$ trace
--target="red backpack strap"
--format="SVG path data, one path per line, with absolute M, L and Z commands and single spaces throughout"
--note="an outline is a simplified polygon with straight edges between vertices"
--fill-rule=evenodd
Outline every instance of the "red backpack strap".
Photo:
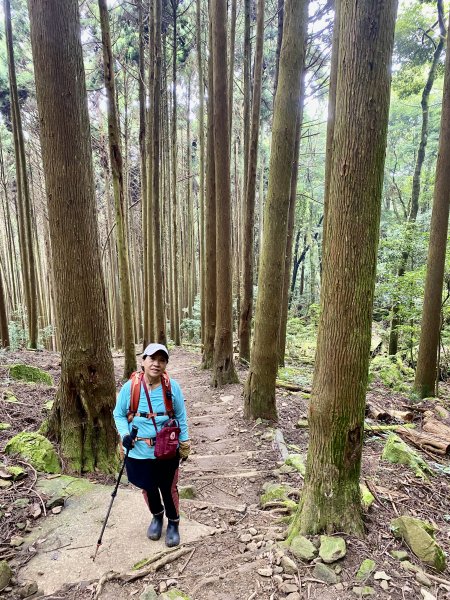
M 166 411 L 169 417 L 174 418 L 173 402 L 171 384 L 170 379 L 167 373 L 163 373 L 161 380 L 164 403 Z
M 141 385 L 143 373 L 138 371 L 133 373 L 130 377 L 131 382 L 130 399 L 130 406 L 127 415 L 128 420 L 131 421 L 135 415 L 138 409 L 140 394 Z

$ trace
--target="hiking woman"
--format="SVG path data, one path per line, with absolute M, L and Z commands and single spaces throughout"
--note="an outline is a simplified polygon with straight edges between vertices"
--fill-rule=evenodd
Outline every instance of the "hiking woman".
M 171 547 L 180 544 L 179 525 L 179 499 L 177 486 L 180 458 L 185 460 L 190 452 L 190 445 L 184 399 L 179 384 L 165 373 L 169 357 L 167 348 L 161 344 L 151 343 L 146 348 L 142 357 L 142 375 L 136 374 L 138 390 L 133 391 L 133 378 L 126 382 L 119 392 L 113 414 L 116 426 L 122 440 L 123 447 L 130 450 L 126 463 L 128 481 L 141 489 L 153 517 L 147 532 L 148 539 L 159 540 L 162 533 L 164 512 L 168 520 L 165 541 L 167 546 Z M 155 458 L 154 450 L 156 434 L 172 415 L 167 413 L 167 401 L 171 391 L 173 414 L 179 425 L 179 445 L 174 458 Z M 138 437 L 134 441 L 130 434 L 132 424 L 138 426 Z M 136 393 L 134 410 L 131 405 L 131 396 Z

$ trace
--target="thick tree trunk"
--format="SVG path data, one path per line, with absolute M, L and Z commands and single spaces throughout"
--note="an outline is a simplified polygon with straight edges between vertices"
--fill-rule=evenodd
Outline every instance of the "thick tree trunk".
M 108 343 L 108 327 L 104 284 L 103 284 L 95 204 L 95 192 L 90 142 L 90 132 L 77 0 L 67 0 L 62 3 L 58 0 L 28 0 L 42 152 L 47 197 L 61 344 L 61 383 L 50 421 L 50 434 L 57 438 L 68 469 L 75 472 L 100 470 L 113 473 L 116 464 L 117 436 L 112 418 L 112 411 L 115 401 L 115 385 L 112 359 Z
M 251 0 L 244 0 L 244 47 L 243 68 L 244 74 L 243 83 L 244 105 L 243 130 L 244 152 L 243 190 L 243 197 L 245 196 L 245 192 L 247 185 L 248 163 L 249 153 L 250 129 L 251 105 L 251 29 L 250 22 Z
M 37 349 L 38 335 L 37 291 L 35 263 L 31 225 L 31 204 L 25 155 L 25 150 L 21 116 L 19 104 L 15 68 L 11 21 L 10 0 L 4 0 L 5 24 L 9 76 L 11 99 L 11 115 L 15 153 L 17 189 L 17 196 L 20 250 L 22 266 L 22 276 L 27 312 L 29 347 L 33 349 Z
M 282 41 L 283 32 L 284 16 L 284 0 L 277 0 L 277 35 L 276 58 L 275 65 L 274 88 L 274 98 L 275 98 L 278 82 L 279 63 Z
M 366 387 L 367 387 L 373 300 L 389 105 L 391 62 L 397 0 L 375 0 L 369 3 L 361 3 L 356 0 L 341 0 L 341 30 L 333 153 L 329 198 L 327 240 L 323 261 L 321 307 L 315 367 L 309 413 L 310 435 L 305 482 L 300 506 L 290 532 L 290 540 L 298 531 L 313 534 L 323 531 L 341 531 L 362 536 L 363 528 L 359 483 L 363 437 Z
M 98 0 L 102 38 L 105 86 L 108 100 L 108 129 L 109 147 L 114 197 L 116 224 L 116 233 L 120 288 L 123 331 L 123 339 L 125 360 L 124 365 L 124 379 L 128 378 L 136 368 L 136 355 L 134 341 L 134 326 L 132 311 L 130 270 L 129 266 L 126 235 L 125 194 L 123 176 L 123 164 L 121 151 L 119 126 L 115 96 L 115 81 L 108 12 L 106 0 Z
M 287 225 L 294 155 L 296 126 L 297 119 L 291 117 L 298 114 L 298 107 L 305 52 L 305 23 L 307 19 L 307 0 L 288 0 L 285 6 L 285 25 L 280 60 L 278 86 L 275 101 L 268 190 L 264 218 L 264 235 L 258 282 L 258 294 L 256 308 L 254 338 L 252 349 L 249 375 L 244 390 L 244 413 L 247 418 L 259 418 L 276 419 L 275 386 L 278 363 L 278 339 L 283 288 L 285 251 L 274 252 L 273 248 L 285 247 L 287 235 Z
M 213 57 L 214 49 L 212 41 L 212 18 L 210 13 L 209 22 L 209 42 L 210 52 L 208 64 L 208 93 L 207 116 L 207 160 L 206 183 L 205 212 L 205 327 L 202 363 L 203 368 L 208 369 L 213 366 L 214 343 L 216 327 L 216 309 L 217 299 L 216 292 L 217 288 L 216 275 L 216 197 L 214 143 L 214 98 Z
M 443 0 L 437 0 L 437 5 L 438 19 L 440 30 L 440 38 L 434 52 L 432 62 L 425 86 L 421 97 L 422 119 L 421 133 L 413 178 L 410 208 L 408 219 L 403 252 L 401 257 L 397 275 L 399 277 L 403 277 L 407 269 L 407 265 L 411 250 L 416 227 L 416 221 L 419 208 L 419 202 L 421 186 L 421 177 L 425 156 L 428 138 L 429 120 L 429 101 L 431 92 L 435 79 L 446 36 L 444 17 L 444 13 Z M 399 312 L 399 302 L 395 299 L 392 309 L 392 317 L 389 341 L 389 355 L 393 355 L 397 353 L 398 347 L 399 328 L 402 322 Z
M 8 328 L 8 320 L 7 316 L 5 295 L 4 291 L 2 270 L 0 267 L 0 348 L 8 348 L 10 344 Z
M 437 161 L 432 214 L 431 218 L 430 235 L 427 264 L 427 271 L 418 358 L 414 386 L 420 397 L 424 398 L 435 394 L 438 366 L 438 349 L 440 341 L 442 295 L 444 275 L 449 213 L 450 189 L 449 175 L 450 171 L 450 36 L 447 36 L 447 50 L 445 68 L 438 157 Z
M 255 56 L 253 97 L 249 151 L 244 203 L 242 212 L 244 224 L 243 233 L 242 264 L 242 302 L 240 315 L 239 338 L 239 353 L 240 359 L 248 363 L 250 359 L 251 326 L 253 309 L 254 259 L 254 235 L 256 180 L 256 175 L 258 151 L 258 145 L 260 122 L 260 113 L 262 82 L 262 72 L 264 29 L 264 0 L 258 0 L 258 5 Z
M 231 219 L 230 160 L 227 73 L 226 3 L 221 0 L 211 0 L 213 31 L 213 80 L 215 181 L 217 214 L 216 229 L 217 281 L 221 283 L 217 288 L 216 329 L 214 343 L 213 369 L 212 382 L 215 387 L 238 381 L 233 361 L 233 345 L 232 334 L 233 330 L 232 307 Z

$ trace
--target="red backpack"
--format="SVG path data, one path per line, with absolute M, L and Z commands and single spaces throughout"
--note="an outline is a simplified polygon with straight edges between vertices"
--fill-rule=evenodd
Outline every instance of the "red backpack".
M 164 403 L 166 411 L 163 413 L 158 413 L 150 412 L 142 413 L 138 412 L 138 408 L 139 404 L 141 387 L 144 373 L 141 371 L 135 371 L 130 377 L 131 382 L 130 403 L 129 409 L 127 413 L 127 418 L 128 422 L 131 422 L 135 416 L 141 416 L 147 418 L 151 418 L 155 416 L 164 416 L 166 415 L 173 419 L 174 416 L 170 377 L 165 372 L 161 377 L 161 381 Z

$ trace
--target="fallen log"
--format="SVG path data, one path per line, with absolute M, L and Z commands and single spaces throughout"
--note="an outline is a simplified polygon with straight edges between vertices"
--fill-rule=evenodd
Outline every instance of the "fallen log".
M 285 389 L 292 391 L 302 391 L 302 392 L 310 394 L 311 392 L 311 388 L 309 388 L 295 384 L 285 382 L 277 379 L 276 382 L 276 387 L 282 388 Z
M 425 418 L 422 428 L 425 432 L 436 435 L 438 437 L 450 443 L 450 427 L 439 421 L 433 418 Z
M 397 430 L 397 433 L 411 442 L 417 447 L 425 451 L 443 456 L 450 452 L 450 439 L 445 440 L 425 432 L 420 432 L 400 426 Z
M 389 422 L 394 420 L 411 422 L 414 417 L 413 411 L 401 411 L 393 409 L 388 409 L 380 406 L 372 401 L 368 401 L 366 407 L 367 415 L 376 420 Z

